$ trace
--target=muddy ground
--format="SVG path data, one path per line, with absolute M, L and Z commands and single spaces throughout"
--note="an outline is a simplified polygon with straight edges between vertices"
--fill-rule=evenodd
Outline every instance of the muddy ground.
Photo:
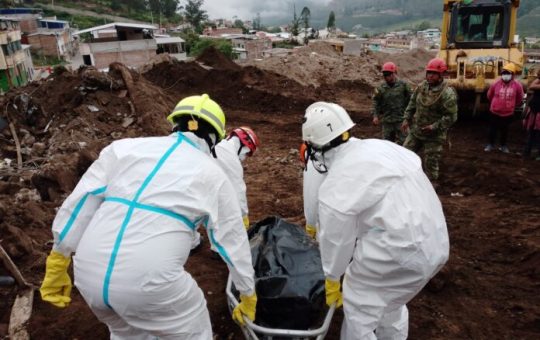
M 262 146 L 255 156 L 244 163 L 251 220 L 256 221 L 270 215 L 279 215 L 300 225 L 304 222 L 301 197 L 302 171 L 296 151 L 301 141 L 301 123 L 304 108 L 315 100 L 337 101 L 348 109 L 357 125 L 352 134 L 360 138 L 378 138 L 381 132 L 369 120 L 371 84 L 364 77 L 327 83 L 299 82 L 280 73 L 252 66 L 241 68 L 210 52 L 197 62 L 184 63 L 165 61 L 145 70 L 143 74 L 128 70 L 121 65 L 114 65 L 106 75 L 87 68 L 73 73 L 59 70 L 47 80 L 8 93 L 1 101 L 0 117 L 12 122 L 20 145 L 19 152 L 9 126 L 0 131 L 0 243 L 9 253 L 28 281 L 39 287 L 44 271 L 44 261 L 51 247 L 51 225 L 56 209 L 103 147 L 115 139 L 168 133 L 169 127 L 163 118 L 182 96 L 206 92 L 224 106 L 230 127 L 249 125 L 260 135 Z M 420 293 L 410 305 L 410 339 L 540 339 L 540 161 L 523 161 L 519 154 L 486 153 L 482 151 L 487 133 L 485 121 L 460 121 L 453 129 L 443 159 L 441 185 L 438 191 L 446 213 L 451 243 L 450 260 L 434 283 Z M 29 328 L 32 339 L 108 339 L 108 329 L 97 320 L 74 288 L 72 305 L 62 311 L 42 302 L 37 293 Z M 206 294 L 216 339 L 241 339 L 241 334 L 228 313 L 224 292 L 227 272 L 224 263 L 210 258 L 209 250 L 205 248 L 190 258 L 186 266 Z M 0 337 L 6 337 L 10 309 L 17 290 L 13 288 L 0 288 Z M 522 148 L 525 137 L 516 120 L 512 128 L 509 147 L 514 153 Z M 337 312 L 328 339 L 338 339 L 341 312 Z M 364 68 L 375 68 L 380 65 L 366 64 Z M 0 265 L 0 275 L 6 272 Z

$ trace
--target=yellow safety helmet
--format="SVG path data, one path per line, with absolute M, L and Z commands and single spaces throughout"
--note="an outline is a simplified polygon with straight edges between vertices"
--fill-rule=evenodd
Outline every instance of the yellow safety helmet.
M 225 129 L 226 118 L 224 113 L 219 105 L 206 94 L 201 95 L 191 96 L 183 99 L 178 103 L 171 114 L 166 119 L 173 124 L 175 124 L 175 120 L 179 117 L 184 115 L 188 115 L 200 118 L 210 124 L 216 131 L 220 140 L 224 138 L 226 134 Z M 192 129 L 196 130 L 197 128 Z
M 512 74 L 516 74 L 517 70 L 517 68 L 515 64 L 510 62 L 503 66 L 502 70 L 505 70 L 512 73 Z

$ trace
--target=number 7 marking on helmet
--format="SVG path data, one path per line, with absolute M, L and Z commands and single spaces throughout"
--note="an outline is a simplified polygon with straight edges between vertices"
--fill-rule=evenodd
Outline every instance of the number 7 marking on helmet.
M 327 125 L 332 133 L 333 130 L 331 124 L 332 123 L 328 123 Z

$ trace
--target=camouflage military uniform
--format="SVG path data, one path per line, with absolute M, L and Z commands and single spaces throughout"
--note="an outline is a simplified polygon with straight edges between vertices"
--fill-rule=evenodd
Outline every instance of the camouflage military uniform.
M 424 168 L 426 173 L 430 179 L 435 180 L 439 178 L 439 162 L 447 135 L 449 129 L 457 119 L 457 97 L 454 89 L 448 86 L 446 81 L 430 89 L 427 81 L 423 81 L 414 92 L 404 115 L 404 119 L 409 123 L 410 131 L 405 141 L 403 146 L 417 153 L 422 147 L 424 150 Z M 434 129 L 431 131 L 422 130 L 421 128 L 429 125 L 433 125 Z
M 409 101 L 411 94 L 411 90 L 408 84 L 398 79 L 392 87 L 391 87 L 385 82 L 376 88 L 373 100 L 373 116 L 379 118 L 382 126 L 382 133 L 383 139 L 392 141 L 402 145 L 405 137 L 401 131 L 400 126 L 403 120 L 403 113 Z

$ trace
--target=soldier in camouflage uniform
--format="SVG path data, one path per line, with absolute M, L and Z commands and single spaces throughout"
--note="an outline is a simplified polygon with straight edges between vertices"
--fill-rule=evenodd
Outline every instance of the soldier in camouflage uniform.
M 447 68 L 446 64 L 443 59 L 435 58 L 430 61 L 426 68 L 426 80 L 422 82 L 414 92 L 404 115 L 404 120 L 402 126 L 403 131 L 409 130 L 409 134 L 406 139 L 403 146 L 415 152 L 420 151 L 423 147 L 424 155 L 424 170 L 429 178 L 433 181 L 437 180 L 439 176 L 439 162 L 447 135 L 449 129 L 457 119 L 457 97 L 454 89 L 448 86 L 447 82 L 444 80 L 443 75 Z
M 403 144 L 405 135 L 401 131 L 400 127 L 403 120 L 403 113 L 409 101 L 411 94 L 411 90 L 408 84 L 396 78 L 397 68 L 395 64 L 391 62 L 386 62 L 382 68 L 383 75 L 385 82 L 375 89 L 375 93 L 373 99 L 373 125 L 382 125 L 382 135 L 383 139 L 392 141 L 398 144 Z

